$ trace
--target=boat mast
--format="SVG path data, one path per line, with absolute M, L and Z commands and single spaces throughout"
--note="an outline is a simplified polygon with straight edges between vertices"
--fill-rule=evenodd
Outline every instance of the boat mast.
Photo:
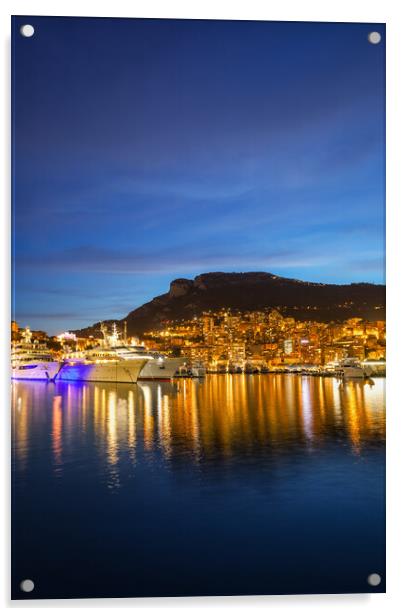
M 26 344 L 30 344 L 31 342 L 32 337 L 32 333 L 28 325 L 25 329 L 23 334 L 22 335 L 23 340 Z
M 108 340 L 108 333 L 107 326 L 102 322 L 101 321 L 100 328 L 104 338 L 104 345 L 107 346 Z

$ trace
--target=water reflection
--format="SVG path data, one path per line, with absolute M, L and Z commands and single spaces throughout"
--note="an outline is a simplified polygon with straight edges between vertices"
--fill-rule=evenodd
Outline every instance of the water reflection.
M 62 442 L 62 424 L 63 420 L 62 407 L 62 396 L 56 394 L 53 398 L 52 427 L 52 445 L 54 457 L 54 465 L 56 473 L 60 471 L 62 466 L 62 451 L 63 447 Z
M 61 474 L 64 465 L 77 457 L 77 452 L 94 448 L 104 465 L 107 484 L 113 489 L 119 486 L 119 466 L 128 462 L 134 469 L 139 454 L 146 460 L 155 461 L 157 455 L 167 463 L 183 460 L 189 464 L 201 464 L 208 461 L 264 455 L 267 451 L 278 456 L 302 448 L 324 447 L 330 443 L 345 443 L 353 454 L 360 455 L 365 446 L 385 440 L 385 415 L 384 408 L 385 378 L 370 382 L 341 382 L 331 379 L 284 375 L 239 375 L 215 376 L 211 375 L 202 382 L 195 380 L 182 380 L 175 383 L 153 383 L 130 385 L 13 382 L 13 432 L 15 444 L 15 461 L 21 473 L 27 465 L 32 445 L 40 440 L 42 448 L 48 447 L 55 475 Z

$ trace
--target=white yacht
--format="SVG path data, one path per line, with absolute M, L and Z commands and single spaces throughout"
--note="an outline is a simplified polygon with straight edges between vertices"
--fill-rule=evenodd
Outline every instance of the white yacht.
M 56 360 L 49 349 L 45 345 L 32 342 L 32 333 L 28 327 L 24 329 L 23 342 L 13 345 L 11 353 L 11 357 L 12 379 L 23 380 L 41 380 L 52 381 L 56 378 L 62 363 Z
M 120 382 L 137 382 L 137 380 L 149 380 L 170 379 L 175 375 L 178 369 L 184 362 L 183 358 L 168 358 L 159 353 L 147 350 L 143 345 L 129 345 L 120 341 L 120 335 L 115 324 L 113 324 L 112 335 L 108 334 L 106 326 L 102 325 L 101 329 L 104 336 L 104 346 L 67 357 L 60 373 L 60 378 L 64 380 L 88 380 Z
M 115 322 L 112 326 L 112 333 L 109 334 L 107 328 L 103 323 L 100 327 L 103 334 L 105 346 L 124 360 L 139 359 L 147 360 L 139 375 L 139 380 L 167 380 L 173 378 L 176 374 L 181 366 L 187 362 L 184 358 L 174 358 L 168 357 L 158 352 L 149 350 L 144 346 L 139 344 L 137 339 L 137 344 L 127 344 L 126 322 L 124 325 L 123 342 L 120 338 L 120 333 Z
M 119 383 L 136 383 L 138 379 L 139 375 L 147 360 L 140 358 L 122 358 L 113 350 L 100 347 L 78 354 L 73 354 L 65 358 L 58 374 L 58 380 L 75 381 L 89 381 Z
M 140 345 L 126 345 L 121 344 L 109 348 L 121 358 L 128 359 L 140 358 L 146 360 L 146 362 L 139 375 L 139 380 L 151 380 L 170 379 L 174 377 L 180 368 L 186 361 L 182 358 L 171 358 L 157 352 L 151 351 Z
M 339 369 L 344 379 L 345 378 L 365 378 L 370 375 L 364 368 L 358 359 L 349 357 L 342 360 L 339 364 Z

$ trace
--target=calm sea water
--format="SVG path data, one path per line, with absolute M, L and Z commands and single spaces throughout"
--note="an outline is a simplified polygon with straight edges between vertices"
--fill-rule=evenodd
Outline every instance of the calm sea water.
M 176 382 L 131 385 L 13 382 L 13 513 L 12 522 L 13 598 L 96 597 L 227 594 L 385 592 L 385 437 L 384 380 L 340 383 L 334 379 L 288 375 L 209 375 L 204 381 L 182 380 Z M 36 589 L 28 595 L 19 589 L 21 579 L 33 579 Z M 384 581 L 376 588 L 368 587 L 367 575 L 378 572 Z

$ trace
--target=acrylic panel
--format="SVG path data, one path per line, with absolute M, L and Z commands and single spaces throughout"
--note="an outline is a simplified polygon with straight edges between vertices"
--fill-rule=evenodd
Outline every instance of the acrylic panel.
M 53 598 L 385 592 L 385 392 L 386 348 L 384 255 L 385 183 L 385 24 L 82 18 L 16 16 L 12 18 L 12 115 L 13 319 L 11 327 L 12 426 L 12 598 Z

